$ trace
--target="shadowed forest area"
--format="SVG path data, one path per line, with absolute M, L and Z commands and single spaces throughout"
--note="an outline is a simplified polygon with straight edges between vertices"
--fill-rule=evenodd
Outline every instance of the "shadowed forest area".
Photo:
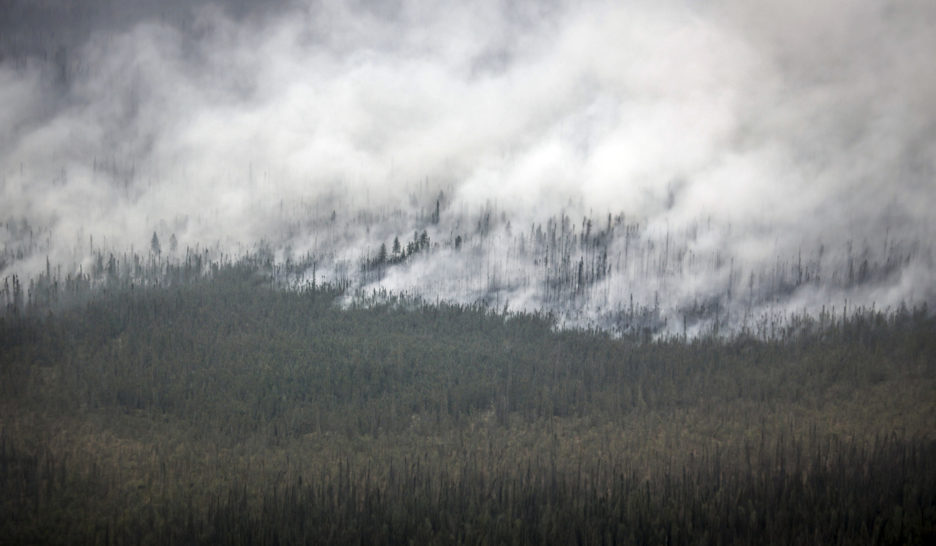
M 832 320 L 792 323 L 788 335 L 770 341 L 742 335 L 689 338 L 612 337 L 598 331 L 557 331 L 550 316 L 505 313 L 480 305 L 430 304 L 399 298 L 366 305 L 337 305 L 341 291 L 325 285 L 282 290 L 256 265 L 241 261 L 185 283 L 94 291 L 83 303 L 0 317 L 0 543 L 190 544 L 366 543 L 685 544 L 931 543 L 936 537 L 936 320 L 924 309 L 879 312 L 859 309 Z

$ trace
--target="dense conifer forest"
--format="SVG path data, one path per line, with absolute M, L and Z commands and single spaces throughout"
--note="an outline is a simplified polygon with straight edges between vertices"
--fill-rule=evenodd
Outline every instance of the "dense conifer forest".
M 936 544 L 936 77 L 936 2 L 861 0 L 475 0 L 469 3 L 404 0 L 0 0 L 0 544 L 560 544 Z
M 750 544 L 835 543 L 924 544 L 936 539 L 936 320 L 925 309 L 853 310 L 821 321 L 803 318 L 778 337 L 763 340 L 747 334 L 674 337 L 611 336 L 598 330 L 557 330 L 549 315 L 510 313 L 483 305 L 428 304 L 415 298 L 389 297 L 367 304 L 342 304 L 342 290 L 330 285 L 279 288 L 262 258 L 220 265 L 189 281 L 97 290 L 81 302 L 32 312 L 9 312 L 0 317 L 0 543 L 210 543 L 243 544 L 305 543 Z

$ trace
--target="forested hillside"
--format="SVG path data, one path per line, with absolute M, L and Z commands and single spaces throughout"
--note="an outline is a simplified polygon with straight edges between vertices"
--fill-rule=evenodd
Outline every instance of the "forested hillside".
M 743 335 L 661 339 L 609 336 L 598 331 L 556 331 L 549 316 L 510 314 L 489 307 L 423 303 L 402 298 L 367 305 L 338 305 L 341 291 L 321 285 L 288 291 L 272 288 L 269 272 L 248 263 L 219 267 L 211 277 L 169 286 L 135 286 L 96 292 L 85 302 L 41 313 L 3 315 L 0 321 L 0 542 L 7 543 L 482 543 L 927 543 L 936 538 L 936 323 L 924 310 L 853 311 L 822 323 L 806 321 L 780 339 L 766 341 Z
M 0 544 L 936 544 L 936 77 L 936 2 L 863 0 L 478 0 L 463 2 L 404 0 L 0 0 Z

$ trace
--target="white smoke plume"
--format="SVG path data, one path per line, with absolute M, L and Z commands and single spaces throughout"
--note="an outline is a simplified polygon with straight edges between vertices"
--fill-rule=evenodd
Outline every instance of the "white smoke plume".
M 174 236 L 180 249 L 201 245 L 236 253 L 266 242 L 280 257 L 314 255 L 317 279 L 347 280 L 361 290 L 384 289 L 461 302 L 481 300 L 516 309 L 555 311 L 569 324 L 619 327 L 633 305 L 668 330 L 688 328 L 692 317 L 738 324 L 776 308 L 787 312 L 844 304 L 890 306 L 936 301 L 933 257 L 936 156 L 936 76 L 930 57 L 936 49 L 936 5 L 926 0 L 883 2 L 873 0 L 548 2 L 484 0 L 463 5 L 418 1 L 368 2 L 184 3 L 28 2 L 10 0 L 0 60 L 0 241 L 4 248 L 0 276 L 36 274 L 50 261 L 69 270 L 90 270 L 93 247 L 147 252 L 154 231 L 164 243 Z M 390 253 L 395 236 L 404 247 L 425 230 L 430 245 L 409 257 L 371 268 L 382 243 Z

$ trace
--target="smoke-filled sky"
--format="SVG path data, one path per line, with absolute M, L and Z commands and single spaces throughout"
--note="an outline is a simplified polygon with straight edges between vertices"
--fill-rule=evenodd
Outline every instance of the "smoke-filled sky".
M 145 247 L 152 232 L 175 233 L 182 244 L 250 245 L 261 239 L 283 240 L 285 211 L 432 208 L 441 189 L 448 217 L 465 217 L 491 206 L 521 227 L 564 212 L 574 218 L 623 214 L 658 233 L 712 220 L 724 228 L 712 243 L 741 260 L 769 260 L 823 244 L 880 246 L 886 238 L 927 243 L 936 235 L 936 68 L 936 3 L 929 0 L 789 0 L 481 1 L 464 3 L 412 1 L 138 2 L 7 0 L 0 8 L 0 220 L 45 227 L 50 248 L 33 262 L 7 263 L 8 268 L 37 266 L 50 252 L 64 262 L 89 235 L 116 247 Z M 917 297 L 932 298 L 932 275 L 916 271 Z M 7 227 L 0 235 L 8 247 L 23 236 Z M 375 234 L 369 240 L 345 241 L 351 248 L 379 244 Z

